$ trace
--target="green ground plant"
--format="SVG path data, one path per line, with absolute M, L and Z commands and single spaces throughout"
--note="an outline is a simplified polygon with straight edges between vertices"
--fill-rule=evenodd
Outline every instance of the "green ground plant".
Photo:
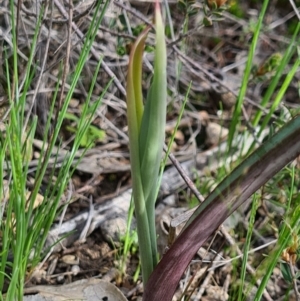
M 35 268 L 42 260 L 49 250 L 44 248 L 48 232 L 56 217 L 61 204 L 61 200 L 74 170 L 72 165 L 76 152 L 82 144 L 83 139 L 87 133 L 91 123 L 93 115 L 100 104 L 103 96 L 106 92 L 107 86 L 97 100 L 91 103 L 91 98 L 99 69 L 101 64 L 100 60 L 91 84 L 77 127 L 72 147 L 69 154 L 65 158 L 58 172 L 53 169 L 50 173 L 50 178 L 41 203 L 37 204 L 38 194 L 41 189 L 42 185 L 54 147 L 57 143 L 60 130 L 67 113 L 67 109 L 81 74 L 92 44 L 104 15 L 108 0 L 103 4 L 100 0 L 96 6 L 93 18 L 85 39 L 84 46 L 75 69 L 70 88 L 64 97 L 64 101 L 57 114 L 56 123 L 52 133 L 48 136 L 51 120 L 51 116 L 48 120 L 44 137 L 44 142 L 39 162 L 35 174 L 33 185 L 33 190 L 29 192 L 27 188 L 27 177 L 30 171 L 28 158 L 32 152 L 32 144 L 37 125 L 36 117 L 30 126 L 26 128 L 26 114 L 31 114 L 25 110 L 28 96 L 27 92 L 36 71 L 33 59 L 35 51 L 43 13 L 43 8 L 38 19 L 35 34 L 30 48 L 31 52 L 27 62 L 24 80 L 19 77 L 18 41 L 15 18 L 11 17 L 12 27 L 12 57 L 8 58 L 8 49 L 4 52 L 5 66 L 5 73 L 10 109 L 5 125 L 5 131 L 1 133 L 0 170 L 1 179 L 8 179 L 0 182 L 1 212 L 1 250 L 0 273 L 0 299 L 5 300 L 23 300 L 23 288 L 26 281 Z M 60 90 L 59 83 L 53 95 L 51 113 Z M 10 11 L 12 17 L 16 15 L 14 2 L 10 1 Z M 68 63 L 63 63 L 62 69 L 68 68 Z M 21 89 L 22 80 L 24 84 Z
M 133 197 L 134 201 L 141 260 L 143 278 L 143 282 L 146 283 L 153 269 L 156 265 L 158 260 L 157 249 L 155 223 L 155 203 L 157 195 L 157 183 L 164 141 L 166 117 L 166 99 L 167 95 L 166 70 L 166 49 L 163 24 L 159 4 L 156 3 L 155 11 L 156 37 L 156 46 L 155 53 L 154 74 L 152 85 L 148 93 L 148 98 L 144 109 L 141 83 L 142 75 L 142 61 L 145 41 L 150 28 L 149 26 L 138 38 L 131 51 L 127 82 L 127 107 L 128 127 L 130 143 L 130 153 L 133 188 Z

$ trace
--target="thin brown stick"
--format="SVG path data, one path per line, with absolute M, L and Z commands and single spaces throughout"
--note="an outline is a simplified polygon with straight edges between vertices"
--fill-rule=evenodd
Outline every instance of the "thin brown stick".
M 72 24 L 73 10 L 73 4 L 72 0 L 69 0 L 68 24 L 67 37 L 66 55 L 64 67 L 62 78 L 62 80 L 61 89 L 59 97 L 58 108 L 57 113 L 55 117 L 55 124 L 56 124 L 58 117 L 60 109 L 62 106 L 62 102 L 64 95 L 64 88 L 66 81 L 69 69 L 69 62 L 71 47 Z
M 72 18 L 73 22 L 77 21 L 83 17 L 89 14 L 95 6 L 96 5 L 96 1 L 94 1 L 87 9 L 82 12 L 77 14 Z M 68 18 L 62 19 L 52 19 L 51 17 L 49 18 L 45 18 L 44 21 L 46 22 L 50 22 L 53 24 L 60 24 L 69 23 L 69 19 Z M 33 12 L 28 9 L 25 8 L 27 7 L 22 6 L 22 11 L 26 13 L 26 15 L 30 16 L 37 17 L 37 14 Z
M 112 78 L 114 83 L 118 88 L 121 93 L 125 96 L 126 96 L 126 91 L 125 89 L 114 73 L 111 70 L 105 62 L 103 59 L 101 64 L 106 73 Z M 72 27 L 77 35 L 78 35 L 80 39 L 83 39 L 84 38 L 84 34 L 82 32 L 74 22 L 72 22 Z M 59 2 L 58 0 L 54 0 L 56 5 L 65 18 L 68 18 L 68 16 L 64 8 Z M 99 60 L 100 55 L 99 54 L 93 46 L 91 46 L 91 52 L 97 61 L 98 60 Z
M 36 102 L 36 98 L 39 91 L 42 78 L 45 71 L 45 69 L 47 61 L 47 56 L 49 49 L 51 37 L 52 22 L 50 22 L 49 25 L 49 29 L 44 52 L 44 57 L 42 63 L 42 64 L 39 70 L 39 74 L 35 87 L 34 93 L 32 97 L 31 103 L 28 111 L 28 115 L 27 115 L 25 120 L 23 130 L 24 128 L 24 132 L 26 131 L 28 123 L 29 123 L 30 115 Z M 48 11 L 49 1 L 46 1 L 44 15 L 45 17 Z M 50 18 L 52 21 L 53 9 L 53 1 L 51 1 L 51 5 Z M 36 19 L 38 19 L 38 14 L 36 14 Z M 40 30 L 39 35 L 40 37 L 41 31 L 41 30 Z M 39 38 L 36 40 L 39 41 Z
M 199 202 L 199 203 L 203 202 L 205 198 L 203 196 L 196 187 L 192 181 L 184 170 L 179 162 L 172 153 L 169 153 L 169 158 L 178 172 L 181 176 L 189 188 L 193 193 L 196 197 Z M 168 146 L 164 145 L 164 151 L 167 152 L 167 147 Z
M 142 14 L 136 10 L 132 8 L 127 5 L 125 5 L 121 2 L 117 1 L 119 0 L 115 0 L 113 1 L 114 5 L 115 5 L 125 10 L 144 22 L 146 24 L 149 26 L 153 29 L 154 29 L 154 26 L 152 22 L 148 21 L 146 17 Z

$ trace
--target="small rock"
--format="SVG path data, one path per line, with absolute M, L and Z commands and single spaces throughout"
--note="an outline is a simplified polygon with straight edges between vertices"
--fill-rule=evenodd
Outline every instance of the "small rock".
M 229 299 L 229 295 L 221 288 L 223 287 L 208 285 L 206 289 L 206 293 L 207 293 L 208 300 L 221 301 L 226 301 Z
M 79 265 L 74 265 L 71 267 L 71 271 L 75 277 L 80 271 L 80 269 Z
M 223 104 L 225 109 L 229 110 L 230 109 L 235 105 L 236 101 L 236 96 L 231 92 L 226 92 L 221 94 L 221 100 Z
M 65 278 L 64 275 L 58 275 L 56 280 L 58 284 L 63 284 L 65 282 Z
M 78 99 L 76 99 L 72 98 L 70 101 L 69 106 L 72 108 L 78 108 L 78 107 L 80 103 Z
M 69 265 L 79 264 L 79 260 L 80 259 L 76 258 L 76 256 L 72 255 L 64 255 L 61 259 L 62 262 Z
M 175 194 L 172 194 L 163 199 L 162 203 L 167 206 L 171 207 L 173 207 L 171 206 L 176 207 L 176 199 Z
M 206 135 L 207 135 L 206 139 L 206 143 L 208 146 L 212 146 L 216 145 L 225 138 L 227 137 L 229 130 L 216 123 L 212 122 L 211 122 L 207 124 L 206 129 Z
M 40 283 L 42 282 L 42 280 L 46 279 L 47 275 L 46 271 L 44 270 L 35 270 L 31 276 L 31 279 L 35 281 L 33 282 Z
M 185 138 L 183 132 L 181 130 L 177 130 L 175 134 L 175 137 L 174 137 L 176 141 L 176 144 L 181 145 L 183 145 L 185 140 Z
M 119 244 L 120 240 L 120 237 L 124 236 L 126 234 L 127 226 L 127 220 L 125 216 L 120 216 L 113 219 L 110 219 L 103 222 L 100 227 L 105 240 L 109 243 Z
M 198 113 L 200 121 L 203 126 L 206 126 L 209 122 L 210 121 L 209 118 L 209 113 L 208 115 L 207 111 L 199 111 Z

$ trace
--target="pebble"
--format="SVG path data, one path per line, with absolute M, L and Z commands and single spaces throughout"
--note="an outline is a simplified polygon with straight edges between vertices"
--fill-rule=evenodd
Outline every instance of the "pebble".
M 112 243 L 116 245 L 119 245 L 120 241 L 120 237 L 124 236 L 126 234 L 127 226 L 127 217 L 125 216 L 120 216 L 113 219 L 110 219 L 103 222 L 100 227 L 101 229 L 102 234 L 104 238 L 108 243 Z
M 80 268 L 79 265 L 74 265 L 71 267 L 71 271 L 74 276 L 75 276 L 80 272 Z

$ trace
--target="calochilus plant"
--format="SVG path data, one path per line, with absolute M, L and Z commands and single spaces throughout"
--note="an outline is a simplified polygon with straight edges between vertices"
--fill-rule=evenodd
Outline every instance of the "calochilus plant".
M 148 92 L 145 107 L 143 103 L 142 84 L 142 66 L 145 43 L 147 35 L 151 28 L 147 27 L 139 36 L 132 47 L 130 55 L 127 79 L 127 111 L 131 169 L 132 179 L 133 197 L 135 209 L 135 215 L 137 222 L 137 229 L 142 270 L 143 282 L 145 284 L 157 262 L 157 248 L 155 222 L 155 205 L 157 190 L 159 171 L 162 155 L 165 133 L 167 93 L 167 78 L 166 69 L 167 65 L 166 48 L 164 29 L 159 3 L 157 2 L 155 6 L 155 33 L 156 31 L 154 58 L 154 72 L 151 86 Z
M 137 39 L 132 48 L 130 56 L 127 83 L 127 110 L 133 193 L 143 279 L 144 287 L 143 301 L 171 301 L 182 275 L 198 250 L 226 219 L 231 214 L 254 193 L 285 166 L 300 154 L 300 115 L 295 117 L 252 153 L 227 176 L 211 193 L 204 202 L 200 204 L 186 224 L 183 230 L 158 264 L 155 227 L 155 205 L 159 171 L 165 134 L 167 88 L 166 69 L 166 48 L 163 23 L 159 4 L 156 0 L 155 9 L 155 30 L 156 36 L 153 80 L 144 107 L 142 92 L 142 65 L 145 43 L 150 27 L 146 28 Z M 281 253 L 289 243 L 291 235 L 289 229 L 284 226 L 281 231 L 285 235 L 280 235 L 278 243 L 273 252 L 274 257 L 270 258 L 268 271 L 272 271 L 276 264 Z M 291 230 L 298 226 L 300 218 L 300 205 L 297 205 L 289 218 Z M 254 300 L 260 300 L 264 289 L 270 276 L 270 272 L 266 272 L 257 291 Z M 299 57 L 297 61 L 297 67 L 300 63 Z

